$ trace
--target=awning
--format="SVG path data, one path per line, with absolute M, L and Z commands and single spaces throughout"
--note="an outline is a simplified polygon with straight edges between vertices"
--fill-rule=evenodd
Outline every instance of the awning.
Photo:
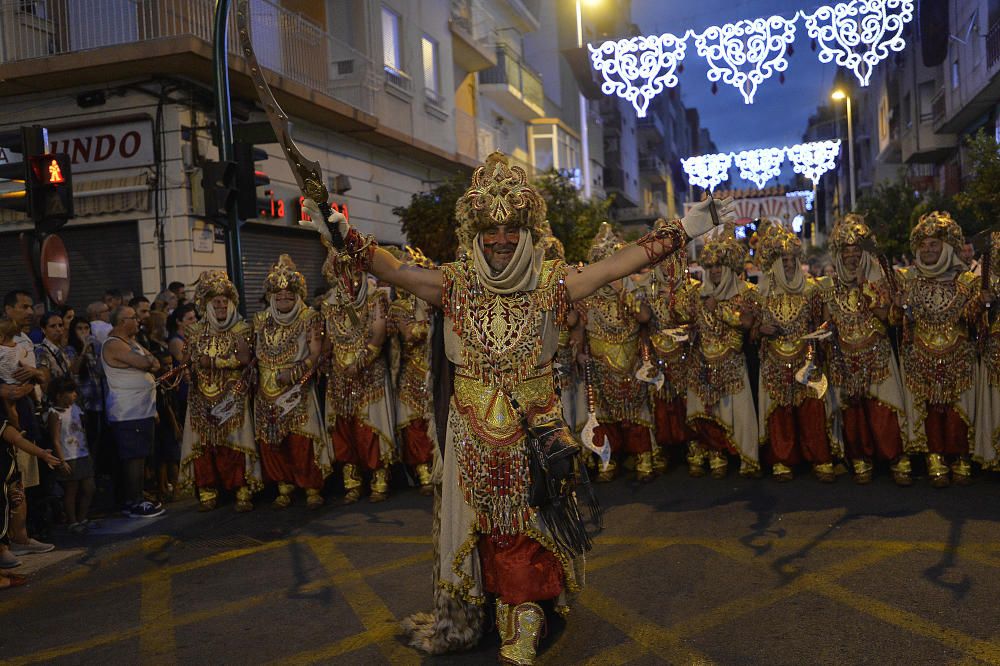
M 97 178 L 87 179 L 83 176 L 73 182 L 74 213 L 76 218 L 134 211 L 148 211 L 150 207 L 150 173 L 143 172 L 109 178 Z M 0 209 L 0 224 L 28 222 L 27 216 L 24 212 Z

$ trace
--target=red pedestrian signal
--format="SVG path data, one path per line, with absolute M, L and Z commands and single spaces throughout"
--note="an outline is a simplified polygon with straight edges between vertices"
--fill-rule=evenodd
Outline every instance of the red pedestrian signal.
M 53 158 L 51 159 L 48 167 L 49 181 L 50 184 L 60 184 L 65 182 L 65 178 L 63 177 L 62 172 L 57 160 Z
M 74 216 L 73 196 L 70 157 L 65 154 L 41 154 L 28 156 L 29 167 L 28 172 L 29 180 L 26 184 L 28 203 L 28 211 L 31 218 L 51 232 Z

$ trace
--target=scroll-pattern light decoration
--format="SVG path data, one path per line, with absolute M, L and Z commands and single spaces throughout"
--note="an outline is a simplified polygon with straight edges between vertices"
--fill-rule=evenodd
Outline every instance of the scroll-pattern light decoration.
M 729 179 L 729 170 L 732 165 L 732 155 L 728 153 L 711 154 L 681 159 L 682 167 L 692 183 L 708 190 L 713 190 L 720 183 Z
M 822 175 L 836 167 L 836 159 L 840 152 L 841 141 L 837 140 L 823 141 L 795 145 L 786 149 L 787 158 L 793 163 L 794 172 L 802 174 L 817 184 Z
M 596 48 L 589 46 L 593 67 L 603 74 L 605 81 L 602 85 L 602 91 L 606 95 L 614 94 L 632 103 L 639 117 L 645 117 L 649 101 L 667 87 L 675 87 L 678 83 L 676 72 L 679 63 L 684 59 L 688 34 L 681 37 L 666 33 L 658 36 L 643 36 L 615 41 L 606 41 Z
M 752 181 L 761 189 L 770 180 L 779 176 L 781 172 L 781 167 L 785 158 L 785 151 L 781 148 L 762 148 L 764 149 L 744 150 L 734 155 L 734 162 L 740 170 L 740 177 Z
M 813 206 L 815 195 L 814 190 L 803 190 L 799 191 L 787 192 L 785 196 L 788 198 L 804 199 L 804 206 L 806 211 L 811 211 Z
M 796 12 L 790 19 L 779 16 L 740 21 L 708 28 L 699 34 L 689 29 L 679 36 L 671 33 L 605 42 L 596 47 L 588 44 L 593 67 L 604 75 L 602 90 L 606 95 L 616 95 L 631 102 L 640 117 L 644 117 L 650 100 L 666 87 L 675 87 L 678 82 L 677 71 L 686 55 L 687 41 L 693 38 L 698 55 L 705 58 L 709 66 L 708 77 L 711 82 L 721 81 L 739 89 L 747 105 L 753 102 L 758 86 L 778 72 L 784 72 L 789 64 L 787 59 L 800 17 L 805 21 L 807 32 L 819 45 L 817 56 L 822 63 L 834 62 L 853 71 L 864 87 L 868 85 L 874 67 L 886 59 L 892 51 L 901 51 L 905 46 L 902 30 L 914 19 L 914 0 L 847 0 L 820 7 L 812 13 Z
M 744 20 L 720 26 L 712 26 L 694 38 L 698 54 L 707 60 L 709 67 L 707 78 L 713 82 L 721 81 L 740 90 L 746 104 L 752 104 L 758 85 L 778 72 L 783 72 L 788 67 L 787 48 L 795 39 L 795 22 L 799 16 L 798 11 L 791 20 L 776 15 L 766 19 Z
M 844 3 L 821 7 L 812 14 L 803 14 L 808 35 L 819 43 L 818 59 L 825 64 L 835 60 L 837 65 L 852 70 L 862 86 L 868 86 L 874 67 L 890 56 L 890 51 L 902 51 L 906 44 L 902 34 L 905 25 L 913 19 L 914 11 L 913 0 L 852 0 Z

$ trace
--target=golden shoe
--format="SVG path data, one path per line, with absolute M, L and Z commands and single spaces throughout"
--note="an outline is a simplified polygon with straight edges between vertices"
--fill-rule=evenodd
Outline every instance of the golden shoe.
M 496 600 L 496 625 L 499 635 L 501 644 L 509 642 L 513 636 L 513 632 L 511 624 L 510 605 L 503 602 L 498 597 Z
M 417 481 L 421 487 L 426 487 L 431 486 L 432 480 L 431 468 L 429 464 L 420 464 L 415 467 L 414 472 Z
M 726 478 L 728 470 L 728 460 L 724 453 L 713 451 L 708 454 L 709 465 L 711 472 L 711 477 L 714 479 L 721 480 Z
M 307 500 L 306 504 L 308 509 L 316 510 L 322 507 L 324 503 L 324 500 L 318 489 L 306 489 Z
M 358 502 L 360 499 L 361 493 L 360 488 L 352 488 L 347 490 L 342 500 L 342 504 L 352 504 Z
M 950 485 L 949 473 L 950 471 L 948 466 L 945 462 L 943 455 L 930 453 L 932 454 L 927 454 L 926 460 L 928 473 L 930 477 L 931 486 L 935 488 L 944 488 Z
M 272 504 L 273 508 L 278 509 L 283 509 L 289 507 L 292 503 L 290 495 L 280 494 L 275 498 Z
M 897 486 L 904 487 L 912 486 L 913 481 L 911 475 L 911 466 L 909 457 L 903 454 L 891 467 L 894 481 Z
M 207 488 L 199 488 L 197 491 L 199 502 L 199 511 L 204 512 L 210 511 L 215 509 L 217 505 L 218 491 L 213 488 L 205 487 Z
M 360 489 L 362 484 L 360 473 L 356 465 L 349 463 L 345 463 L 342 470 L 343 480 L 345 490 Z
M 836 476 L 833 464 L 831 463 L 823 463 L 821 464 L 815 464 L 813 467 L 814 474 L 819 481 L 823 483 L 832 483 L 836 481 Z
M 873 474 L 873 466 L 870 462 L 863 459 L 854 459 L 852 462 L 852 467 L 854 471 L 854 480 L 856 484 L 861 485 L 869 484 L 872 480 Z
M 236 512 L 240 513 L 244 513 L 251 512 L 254 507 L 251 501 L 238 500 L 235 504 L 234 508 Z
M 241 513 L 253 511 L 252 497 L 252 493 L 247 486 L 241 486 L 236 493 L 236 499 L 235 510 Z
M 510 610 L 511 634 L 508 639 L 502 642 L 499 652 L 500 663 L 520 666 L 529 666 L 534 663 L 539 638 L 545 626 L 545 617 L 542 608 L 536 603 L 529 602 L 517 605 Z
M 653 466 L 652 452 L 647 451 L 636 455 L 636 464 L 635 468 L 637 481 L 645 483 L 653 481 L 655 477 Z
M 608 462 L 608 466 L 598 472 L 597 479 L 598 482 L 610 482 L 617 476 L 617 464 L 613 459 Z
M 691 477 L 695 478 L 699 478 L 705 476 L 706 472 L 704 468 L 700 465 L 689 465 L 688 472 Z
M 217 500 L 213 498 L 209 499 L 204 499 L 200 500 L 198 511 L 201 512 L 207 512 L 211 511 L 215 509 L 217 505 Z
M 772 471 L 772 475 L 775 481 L 782 482 L 787 482 L 793 480 L 793 474 L 791 468 L 781 463 L 777 463 L 773 465 Z
M 971 484 L 972 465 L 966 458 L 958 458 L 951 466 L 952 480 L 955 485 L 963 486 L 967 486 Z
M 654 444 L 652 451 L 652 465 L 653 471 L 657 474 L 663 474 L 667 472 L 668 468 L 668 457 L 663 447 Z

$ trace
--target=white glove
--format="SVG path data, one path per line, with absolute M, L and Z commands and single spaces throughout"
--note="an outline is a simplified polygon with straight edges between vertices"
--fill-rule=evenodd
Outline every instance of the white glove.
M 304 197 L 302 207 L 303 211 L 311 218 L 311 221 L 300 220 L 299 225 L 313 228 L 321 234 L 330 239 L 330 231 L 326 226 L 317 222 L 322 219 L 322 214 L 317 203 L 308 197 Z M 350 227 L 346 217 L 338 211 L 333 210 L 327 220 L 330 225 L 336 225 L 342 237 L 345 239 Z
M 716 225 L 711 214 L 710 208 L 713 198 L 709 198 L 695 204 L 680 222 L 689 238 L 695 238 L 711 231 Z M 720 225 L 735 220 L 737 215 L 732 196 L 724 199 L 714 199 Z

